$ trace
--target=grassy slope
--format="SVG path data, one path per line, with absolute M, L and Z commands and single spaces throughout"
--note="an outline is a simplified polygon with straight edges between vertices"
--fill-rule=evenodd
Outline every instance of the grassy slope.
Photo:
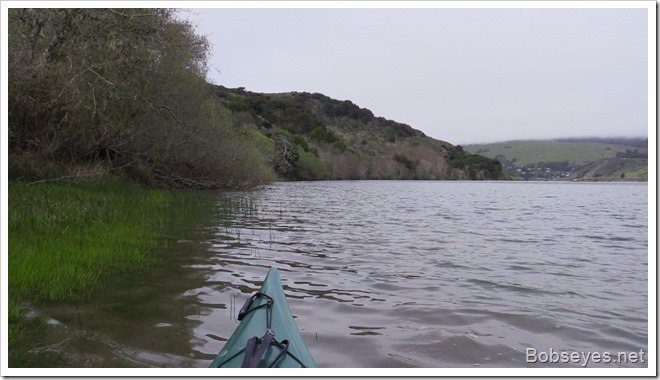
M 605 158 L 614 157 L 617 152 L 623 152 L 636 149 L 640 151 L 644 149 L 626 145 L 613 144 L 596 142 L 575 142 L 540 140 L 523 140 L 519 141 L 511 141 L 488 144 L 474 144 L 464 146 L 464 149 L 472 153 L 477 153 L 489 157 L 494 158 L 499 155 L 504 155 L 507 160 L 517 159 L 516 165 L 520 166 L 541 162 L 559 161 L 580 162 L 590 162 Z
M 627 159 L 613 158 L 600 160 L 594 162 L 577 169 L 571 174 L 570 179 L 601 181 L 648 181 L 648 170 L 647 159 L 641 158 L 631 158 Z

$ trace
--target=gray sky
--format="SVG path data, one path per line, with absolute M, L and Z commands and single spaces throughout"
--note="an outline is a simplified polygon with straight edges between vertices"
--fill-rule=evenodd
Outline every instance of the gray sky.
M 195 25 L 199 34 L 206 35 L 212 44 L 209 81 L 229 87 L 242 87 L 255 92 L 318 92 L 339 100 L 350 100 L 380 116 L 408 124 L 432 137 L 457 144 L 523 139 L 596 136 L 646 136 L 648 132 L 648 9 L 258 9 L 193 9 L 182 15 Z

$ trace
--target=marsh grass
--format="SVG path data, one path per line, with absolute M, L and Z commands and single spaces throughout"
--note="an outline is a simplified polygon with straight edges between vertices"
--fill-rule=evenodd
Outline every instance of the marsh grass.
M 13 181 L 9 185 L 8 236 L 9 310 L 10 322 L 20 320 L 21 304 L 32 299 L 73 302 L 85 301 L 103 282 L 104 278 L 113 274 L 144 270 L 158 263 L 157 248 L 168 243 L 163 238 L 168 227 L 174 223 L 185 223 L 203 213 L 206 207 L 204 197 L 197 193 L 171 192 L 145 189 L 133 184 L 116 180 L 106 180 L 102 183 L 47 183 L 31 184 Z M 11 340 L 20 339 L 20 331 L 14 329 Z
M 216 212 L 219 217 L 233 217 L 236 215 L 240 215 L 244 217 L 249 217 L 256 216 L 258 212 L 257 204 L 255 200 L 249 197 L 234 197 L 231 196 L 220 198 L 215 205 Z

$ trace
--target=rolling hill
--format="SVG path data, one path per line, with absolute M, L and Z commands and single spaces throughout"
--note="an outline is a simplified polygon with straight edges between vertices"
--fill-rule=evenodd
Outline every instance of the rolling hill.
M 605 180 L 609 181 L 622 180 L 647 180 L 648 152 L 648 138 L 575 138 L 573 139 L 541 140 L 525 140 L 509 141 L 486 144 L 473 144 L 464 146 L 465 151 L 497 159 L 503 164 L 508 173 L 515 177 L 531 180 Z
M 270 163 L 278 177 L 293 180 L 360 179 L 484 179 L 498 180 L 506 178 L 501 164 L 497 160 L 467 152 L 462 147 L 429 137 L 408 125 L 376 116 L 368 109 L 360 107 L 348 100 L 336 100 L 319 93 L 293 92 L 272 94 L 251 92 L 242 88 L 232 89 L 217 85 L 209 85 L 211 92 L 230 113 L 234 123 L 259 142 L 266 156 L 271 157 Z

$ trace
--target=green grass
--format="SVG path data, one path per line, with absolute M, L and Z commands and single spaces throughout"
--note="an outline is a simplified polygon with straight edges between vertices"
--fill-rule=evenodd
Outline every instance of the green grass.
M 644 167 L 636 168 L 630 172 L 626 172 L 625 176 L 627 176 L 624 178 L 631 180 L 647 180 L 648 182 L 648 166 Z
M 8 340 L 14 356 L 28 343 L 31 328 L 23 323 L 23 305 L 34 300 L 65 302 L 84 302 L 113 274 L 143 271 L 161 263 L 157 253 L 159 247 L 164 247 L 167 241 L 164 237 L 169 229 L 177 225 L 186 225 L 202 217 L 212 209 L 203 194 L 188 192 L 173 192 L 143 189 L 137 185 L 119 180 L 107 179 L 100 183 L 60 183 L 48 182 L 33 184 L 17 181 L 9 181 L 8 238 L 8 322 Z
M 131 279 L 172 264 L 171 250 L 166 247 L 182 234 L 204 232 L 200 227 L 213 218 L 218 194 L 202 192 L 148 190 L 132 183 L 105 177 L 95 183 L 79 183 L 47 182 L 31 184 L 15 180 L 9 182 L 8 237 L 8 340 L 8 358 L 10 367 L 55 367 L 63 365 L 55 356 L 31 353 L 36 344 L 52 344 L 51 330 L 42 321 L 26 317 L 25 312 L 45 301 L 66 304 L 90 302 L 101 288 L 119 279 Z M 256 209 L 252 204 L 245 204 L 246 211 Z
M 9 186 L 8 235 L 8 257 L 10 316 L 20 314 L 16 309 L 23 300 L 38 299 L 53 301 L 77 301 L 87 299 L 102 283 L 104 277 L 114 273 L 140 270 L 157 263 L 159 258 L 154 254 L 168 225 L 190 213 L 199 212 L 201 205 L 198 195 L 143 189 L 136 185 L 124 182 L 111 180 L 100 184 L 43 183 L 30 185 L 23 182 L 11 181 Z

